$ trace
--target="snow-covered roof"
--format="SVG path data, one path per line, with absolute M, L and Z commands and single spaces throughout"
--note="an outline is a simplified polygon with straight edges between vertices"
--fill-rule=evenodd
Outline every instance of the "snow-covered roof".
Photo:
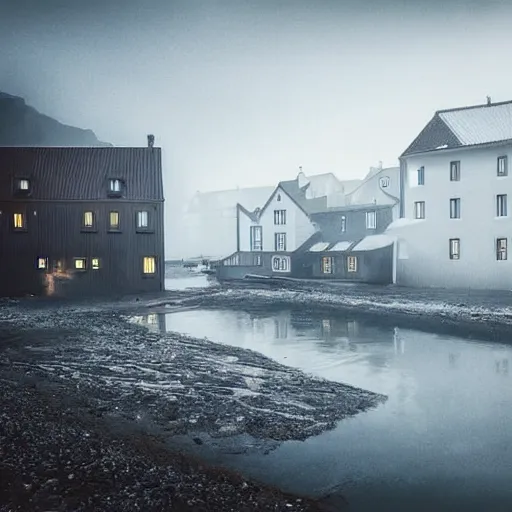
M 425 219 L 415 219 L 401 218 L 394 221 L 386 228 L 386 232 L 401 228 L 417 225 L 425 222 Z
M 469 108 L 457 110 L 441 111 L 439 115 L 457 137 L 462 145 L 470 145 L 481 144 L 512 139 L 512 103 L 508 103 L 482 106 L 478 108 Z
M 320 252 L 325 251 L 330 244 L 325 242 L 319 242 L 310 247 L 309 250 L 311 252 Z
M 378 249 L 386 247 L 394 243 L 395 238 L 388 235 L 382 234 L 372 235 L 366 237 L 357 244 L 355 246 L 352 250 L 355 251 L 369 251 Z
M 342 241 L 338 242 L 329 249 L 329 251 L 344 251 L 348 249 L 353 243 L 352 241 Z

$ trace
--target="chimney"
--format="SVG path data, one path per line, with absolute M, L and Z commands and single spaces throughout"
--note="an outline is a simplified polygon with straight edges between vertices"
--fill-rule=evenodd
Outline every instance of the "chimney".
M 491 98 L 490 96 L 486 96 L 487 102 L 487 106 L 491 106 Z
M 149 148 L 153 148 L 155 139 L 154 135 L 150 134 L 148 135 L 147 136 L 148 146 Z

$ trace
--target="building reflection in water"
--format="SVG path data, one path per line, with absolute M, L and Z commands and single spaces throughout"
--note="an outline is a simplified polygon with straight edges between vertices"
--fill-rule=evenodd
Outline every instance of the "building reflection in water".
M 153 332 L 159 332 L 163 333 L 166 332 L 166 315 L 157 313 L 151 313 L 146 315 L 138 315 L 131 318 L 132 322 L 137 324 L 142 325 L 148 329 Z

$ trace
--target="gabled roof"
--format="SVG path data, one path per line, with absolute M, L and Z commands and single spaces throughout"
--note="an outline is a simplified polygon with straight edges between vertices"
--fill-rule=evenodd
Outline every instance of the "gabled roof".
M 126 184 L 125 200 L 164 200 L 160 148 L 106 147 L 0 147 L 0 200 L 8 200 L 12 198 L 13 177 L 30 179 L 32 192 L 29 199 L 42 200 L 94 200 L 107 198 L 108 178 L 115 178 L 124 180 Z
M 402 156 L 438 150 L 494 144 L 512 141 L 512 101 L 502 102 L 437 111 L 432 119 L 405 151 Z
M 278 188 L 280 188 L 308 215 L 315 212 L 327 208 L 327 200 L 326 196 L 316 198 L 308 199 L 307 200 L 305 192 L 309 184 L 302 188 L 299 187 L 298 180 L 292 180 L 288 181 L 283 181 L 279 183 Z

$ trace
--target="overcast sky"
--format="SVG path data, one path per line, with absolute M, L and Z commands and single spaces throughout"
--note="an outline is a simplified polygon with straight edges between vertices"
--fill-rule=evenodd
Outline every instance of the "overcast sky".
M 165 0 L 0 0 L 0 90 L 25 97 L 29 104 L 62 122 L 94 130 L 99 138 L 117 145 L 145 145 L 147 132 L 156 134 L 156 142 L 165 151 L 167 198 L 177 205 L 192 191 L 275 184 L 277 180 L 294 178 L 301 164 L 306 173 L 334 172 L 341 178 L 361 177 L 380 160 L 391 166 L 437 109 L 485 102 L 486 94 L 496 101 L 512 99 L 511 30 L 512 1 L 506 0 L 467 1 L 403 0 L 309 0 Z

